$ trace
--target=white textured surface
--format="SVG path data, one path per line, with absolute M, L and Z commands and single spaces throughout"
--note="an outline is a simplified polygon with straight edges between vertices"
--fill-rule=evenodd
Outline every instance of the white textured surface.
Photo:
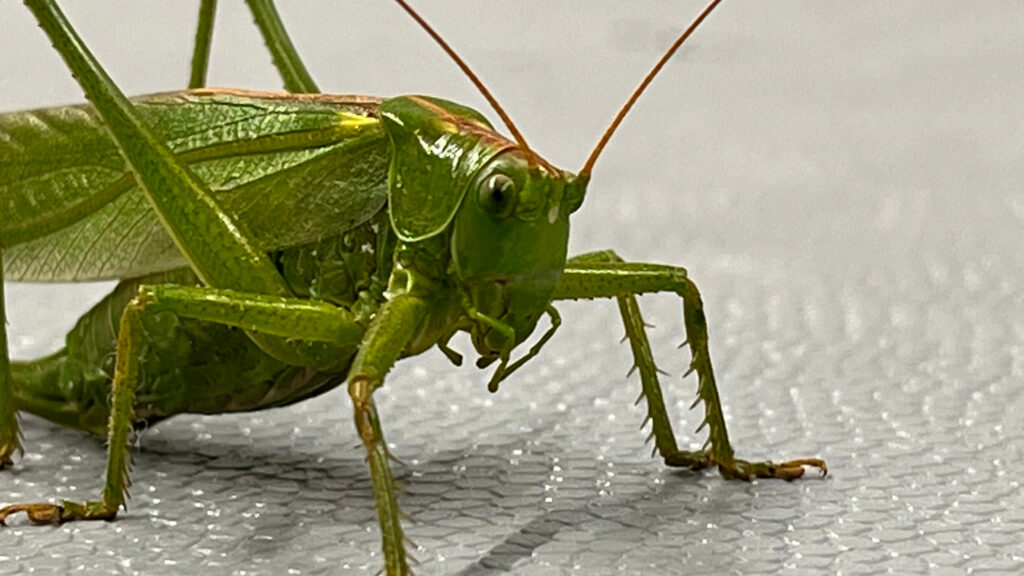
M 636 380 L 623 378 L 630 362 L 612 304 L 564 305 L 565 327 L 542 355 L 492 397 L 480 372 L 449 367 L 436 352 L 400 364 L 379 397 L 386 432 L 405 468 L 403 505 L 419 522 L 408 527 L 424 574 L 787 573 L 1018 573 L 1024 569 L 1024 428 L 1024 254 L 1024 45 L 1021 40 L 1024 6 L 1012 1 L 984 3 L 974 14 L 962 2 L 827 2 L 727 2 L 655 85 L 605 154 L 574 230 L 573 252 L 615 246 L 626 258 L 686 265 L 705 295 L 716 363 L 734 442 L 743 457 L 826 456 L 833 472 L 826 481 L 740 483 L 671 471 L 645 455 Z M 312 574 L 376 573 L 382 561 L 368 478 L 343 394 L 335 393 L 290 409 L 221 418 L 180 417 L 148 431 L 136 456 L 132 508 L 116 522 L 38 528 L 21 525 L 0 532 L 0 572 Z M 632 15 L 618 2 L 519 2 L 509 6 L 421 2 L 422 9 L 488 82 L 537 149 L 558 165 L 577 166 L 631 88 L 664 44 L 699 10 L 693 2 L 634 3 Z M 321 87 L 334 92 L 426 93 L 485 108 L 480 99 L 428 40 L 387 3 L 281 8 Z M 177 88 L 185 81 L 193 11 L 171 4 L 120 7 L 74 6 L 71 16 L 126 90 L 135 93 Z M 103 463 L 101 442 L 25 417 L 27 456 L 13 472 L 0 472 L 0 501 L 95 496 Z M 80 100 L 79 93 L 19 5 L 0 3 L 0 110 Z M 24 359 L 55 347 L 63 330 L 101 289 L 9 286 L 13 354 Z M 274 88 L 273 74 L 244 13 L 226 4 L 214 51 L 213 84 Z M 694 383 L 677 379 L 686 360 L 673 347 L 681 339 L 678 304 L 666 296 L 643 299 L 660 363 L 675 375 L 664 380 L 681 441 L 698 445 L 697 414 L 687 410 Z

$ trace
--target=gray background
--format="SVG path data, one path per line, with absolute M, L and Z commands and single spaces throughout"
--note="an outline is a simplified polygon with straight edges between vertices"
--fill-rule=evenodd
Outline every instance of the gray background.
M 745 457 L 825 456 L 833 472 L 827 480 L 741 483 L 669 470 L 646 456 L 629 359 L 613 304 L 602 302 L 561 305 L 566 325 L 542 355 L 492 396 L 485 391 L 486 373 L 451 367 L 436 351 L 400 364 L 378 396 L 389 442 L 405 462 L 403 505 L 419 522 L 408 526 L 422 574 L 799 573 L 1016 573 L 1024 569 L 1024 429 L 1024 291 L 1024 194 L 1024 5 L 1019 2 L 735 2 L 723 4 L 642 100 L 598 165 L 589 198 L 574 222 L 572 252 L 615 246 L 626 258 L 687 266 L 705 295 L 717 370 L 735 445 Z M 180 417 L 147 431 L 136 454 L 132 508 L 115 523 L 84 523 L 55 528 L 14 527 L 0 532 L 0 573 L 68 570 L 95 573 L 375 574 L 382 562 L 367 475 L 344 393 L 336 392 L 289 409 L 219 418 Z M 491 86 L 536 149 L 558 166 L 579 167 L 611 116 L 662 49 L 700 8 L 695 2 L 423 2 L 418 5 Z M 389 2 L 306 3 L 281 8 L 300 48 L 324 90 L 388 95 L 413 92 L 442 96 L 490 111 L 453 65 Z M 76 3 L 70 16 L 127 93 L 142 93 L 184 86 L 194 12 L 175 3 Z M 0 502 L 96 495 L 103 463 L 102 442 L 25 417 L 27 456 L 14 471 L 0 474 Z M 80 93 L 20 4 L 0 1 L 0 110 L 80 101 Z M 63 332 L 107 286 L 45 287 L 10 285 L 8 298 L 14 357 L 29 358 L 57 347 Z M 642 300 L 652 332 L 678 434 L 683 445 L 700 445 L 691 379 L 679 381 L 684 365 L 678 302 L 661 295 Z M 212 84 L 273 89 L 277 81 L 246 14 L 226 1 L 214 47 Z

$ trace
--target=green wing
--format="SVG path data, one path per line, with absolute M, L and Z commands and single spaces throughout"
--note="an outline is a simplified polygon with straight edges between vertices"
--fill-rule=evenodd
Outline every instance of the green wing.
M 210 187 L 224 207 L 267 251 L 302 244 L 347 230 L 377 214 L 386 202 L 390 146 L 378 119 L 379 99 L 358 96 L 300 95 L 222 90 L 202 90 L 146 96 L 133 100 L 142 116 Z M 0 245 L 4 246 L 5 279 L 17 281 L 70 281 L 134 277 L 187 265 L 153 212 L 95 112 L 88 106 L 68 106 L 0 115 Z

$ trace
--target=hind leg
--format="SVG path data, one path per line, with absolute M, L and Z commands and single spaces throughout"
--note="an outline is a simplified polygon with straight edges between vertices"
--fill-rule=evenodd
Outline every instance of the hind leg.
M 4 304 L 3 267 L 3 253 L 0 247 L 0 470 L 13 464 L 12 456 L 16 453 L 22 454 L 21 436 L 14 401 L 13 381 L 11 377 L 10 361 L 7 340 L 6 318 Z

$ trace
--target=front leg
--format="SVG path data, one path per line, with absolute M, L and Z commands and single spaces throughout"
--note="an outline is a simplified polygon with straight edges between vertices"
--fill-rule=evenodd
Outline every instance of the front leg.
M 825 474 L 828 467 L 823 460 L 811 458 L 775 463 L 770 461 L 752 462 L 735 458 L 729 439 L 709 353 L 707 328 L 700 294 L 684 269 L 670 266 L 625 262 L 611 250 L 580 255 L 570 260 L 556 289 L 554 299 L 569 299 L 616 298 L 642 383 L 642 398 L 646 398 L 655 446 L 667 465 L 699 469 L 714 464 L 726 478 L 750 479 L 754 477 L 794 479 L 803 475 L 805 466 L 817 467 Z M 657 376 L 657 372 L 635 295 L 653 292 L 673 292 L 682 298 L 687 339 L 692 355 L 690 370 L 698 375 L 698 401 L 705 405 L 704 425 L 708 427 L 708 439 L 703 449 L 696 451 L 685 451 L 678 449 L 665 406 Z

